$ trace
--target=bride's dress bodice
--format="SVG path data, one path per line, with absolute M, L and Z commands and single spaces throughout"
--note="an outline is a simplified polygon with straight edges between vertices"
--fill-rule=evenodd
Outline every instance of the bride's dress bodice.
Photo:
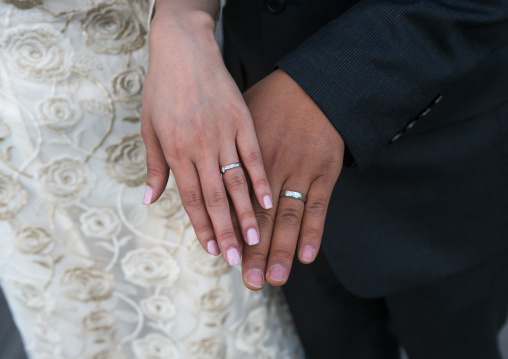
M 85 358 L 102 359 L 137 358 L 256 358 L 295 358 L 299 345 L 277 291 L 269 289 L 253 293 L 243 286 L 239 266 L 231 267 L 220 258 L 208 255 L 198 243 L 180 201 L 175 185 L 171 182 L 160 200 L 149 206 L 141 205 L 145 181 L 145 153 L 140 131 L 141 90 L 147 64 L 147 36 L 148 0 L 121 1 L 4 0 L 0 5 L 0 279 L 29 354 L 34 359 Z

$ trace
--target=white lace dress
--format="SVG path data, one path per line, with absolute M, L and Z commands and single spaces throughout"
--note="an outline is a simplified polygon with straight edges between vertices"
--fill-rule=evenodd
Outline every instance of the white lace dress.
M 36 359 L 82 358 L 105 359 L 134 358 L 210 358 L 275 359 L 300 357 L 300 347 L 278 291 L 269 288 L 260 292 L 250 292 L 243 285 L 239 266 L 231 267 L 220 258 L 208 255 L 197 241 L 179 199 L 175 186 L 171 182 L 159 202 L 149 206 L 141 205 L 145 181 L 145 154 L 140 132 L 141 91 L 147 63 L 147 20 L 149 4 L 147 0 L 120 0 L 101 3 L 94 0 L 4 0 L 0 5 L 0 280 L 30 357 Z

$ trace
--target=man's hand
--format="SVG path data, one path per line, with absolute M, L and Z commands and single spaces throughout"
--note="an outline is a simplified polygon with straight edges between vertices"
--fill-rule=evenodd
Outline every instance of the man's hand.
M 244 97 L 252 115 L 265 167 L 274 197 L 274 207 L 269 210 L 262 209 L 253 196 L 253 204 L 259 226 L 261 239 L 258 245 L 245 247 L 242 267 L 244 284 L 250 289 L 258 290 L 264 286 L 265 278 L 271 285 L 278 286 L 282 285 L 287 281 L 299 237 L 298 256 L 301 262 L 308 263 L 313 261 L 319 249 L 329 200 L 334 186 L 341 170 L 344 150 L 344 143 L 340 135 L 315 103 L 295 81 L 283 71 L 279 69 L 245 92 Z M 292 198 L 278 198 L 278 194 L 283 190 L 298 191 L 307 196 L 307 202 Z

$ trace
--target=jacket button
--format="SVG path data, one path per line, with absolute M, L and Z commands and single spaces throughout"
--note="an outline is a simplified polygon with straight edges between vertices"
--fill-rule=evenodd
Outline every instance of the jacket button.
M 426 116 L 427 114 L 431 112 L 431 108 L 430 107 L 426 109 L 416 117 L 420 118 Z
M 405 132 L 411 129 L 417 122 L 417 120 L 414 120 L 412 121 L 406 125 L 405 129 L 404 127 L 404 132 Z
M 285 7 L 286 1 L 287 0 L 265 0 L 265 6 L 270 12 L 275 13 L 279 13 L 283 11 Z
M 431 106 L 436 104 L 440 102 L 442 100 L 443 96 L 444 95 L 438 95 L 440 96 L 436 97 L 436 100 L 435 98 Z
M 402 136 L 403 134 L 404 133 L 400 132 L 398 133 L 390 140 L 390 144 L 394 142 Z

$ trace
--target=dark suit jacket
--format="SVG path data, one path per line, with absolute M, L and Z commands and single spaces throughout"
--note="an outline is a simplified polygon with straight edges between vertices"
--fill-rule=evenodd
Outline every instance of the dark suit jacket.
M 344 139 L 348 149 L 346 164 L 336 185 L 329 208 L 322 247 L 334 270 L 346 287 L 358 295 L 379 296 L 451 274 L 478 264 L 508 249 L 508 0 L 361 0 L 229 0 L 224 12 L 224 52 L 226 64 L 241 88 L 246 89 L 279 66 L 297 81 L 323 111 Z

